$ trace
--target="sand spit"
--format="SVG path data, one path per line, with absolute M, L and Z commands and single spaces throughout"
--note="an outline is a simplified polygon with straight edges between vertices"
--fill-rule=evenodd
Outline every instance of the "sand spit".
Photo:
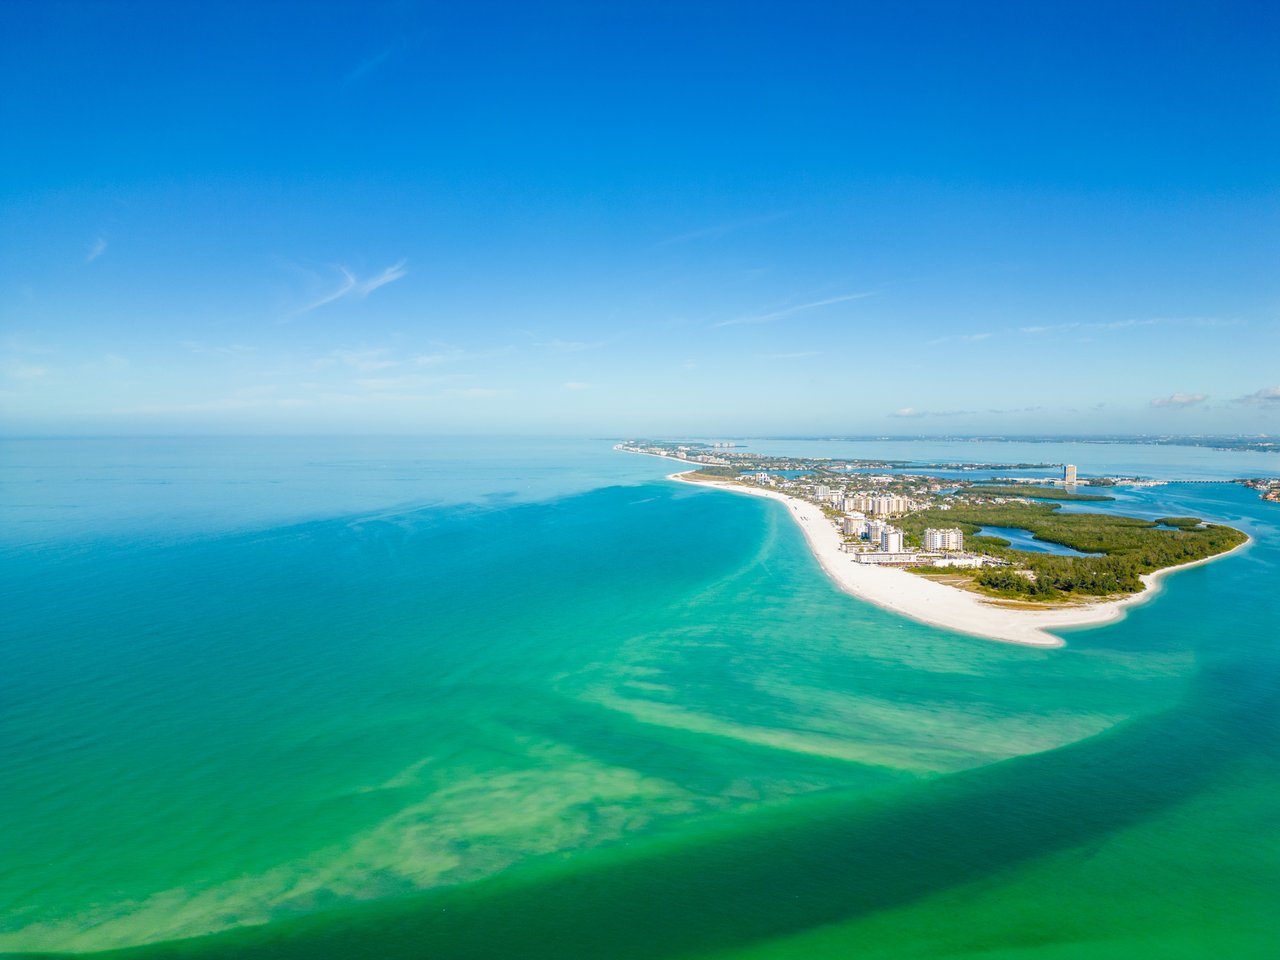
M 1121 619 L 1128 607 L 1146 601 L 1159 592 L 1159 581 L 1171 572 L 1218 559 L 1228 553 L 1143 575 L 1144 591 L 1123 598 L 1030 610 L 1005 606 L 974 593 L 953 587 L 898 569 L 859 564 L 840 548 L 844 539 L 817 505 L 782 493 L 729 482 L 694 479 L 674 473 L 668 479 L 779 501 L 798 525 L 823 569 L 844 592 L 918 621 L 980 637 L 1038 647 L 1061 647 L 1065 642 L 1048 631 L 1061 628 L 1103 624 Z

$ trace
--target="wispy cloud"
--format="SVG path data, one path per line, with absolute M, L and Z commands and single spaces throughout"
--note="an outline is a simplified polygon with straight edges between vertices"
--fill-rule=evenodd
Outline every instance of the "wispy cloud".
M 478 399 L 485 398 L 491 398 L 511 394 L 511 389 L 502 388 L 470 387 L 468 388 L 453 388 L 444 391 L 444 395 L 449 397 Z
M 763 314 L 741 317 L 722 321 L 712 326 L 719 327 L 747 324 L 766 323 L 786 318 L 802 312 L 821 308 L 845 302 L 868 298 L 875 295 L 874 291 L 842 295 L 802 304 Z
M 545 341 L 535 341 L 534 345 L 543 348 L 559 353 L 577 353 L 595 349 L 603 346 L 609 341 L 583 341 L 565 340 L 557 338 Z
M 131 363 L 127 357 L 112 353 L 107 353 L 96 359 L 87 361 L 80 365 L 83 369 L 91 371 L 104 371 L 114 373 L 121 373 L 130 369 Z
M 221 412 L 270 408 L 285 408 L 301 406 L 304 402 L 296 398 L 279 397 L 280 386 L 275 384 L 261 384 L 240 388 L 225 396 L 206 400 L 182 403 L 147 403 L 111 411 L 116 414 L 166 415 Z
M 337 267 L 343 279 L 338 287 L 332 292 L 308 304 L 297 310 L 289 316 L 296 317 L 308 313 L 347 296 L 356 289 L 358 282 L 354 274 L 344 267 Z
M 85 263 L 90 263 L 96 260 L 107 250 L 108 244 L 104 237 L 99 236 L 93 241 L 85 258 Z
M 342 86 L 348 86 L 384 65 L 390 59 L 394 52 L 395 47 L 390 47 L 363 61 L 343 77 Z
M 989 332 L 983 332 L 971 334 L 958 334 L 945 336 L 927 341 L 926 345 L 936 345 L 951 342 L 976 342 L 985 340 L 990 338 L 993 334 Z
M 374 377 L 356 378 L 352 380 L 351 384 L 363 390 L 376 391 L 402 391 L 427 387 L 437 382 L 436 378 L 417 376 L 401 376 L 397 377 Z
M 1280 407 L 1280 385 L 1260 389 L 1250 394 L 1237 398 L 1236 402 L 1252 406 L 1269 407 Z
M 400 366 L 401 361 L 391 358 L 389 349 L 384 348 L 336 349 L 315 360 L 312 365 L 314 369 L 323 369 L 340 365 L 353 369 L 360 373 L 371 373 Z
M 406 261 L 402 260 L 385 269 L 375 277 L 362 281 L 347 267 L 340 265 L 335 267 L 340 276 L 340 281 L 335 289 L 289 314 L 285 319 L 293 319 L 350 296 L 363 297 L 382 287 L 407 275 Z
M 255 348 L 243 344 L 214 345 L 199 341 L 181 341 L 180 346 L 192 353 L 204 355 L 222 355 L 245 358 L 255 355 Z
M 945 410 L 937 411 L 921 410 L 911 407 L 903 407 L 889 414 L 889 416 L 896 418 L 946 417 L 970 415 L 976 411 L 962 410 Z
M 1110 330 L 1127 329 L 1131 328 L 1151 326 L 1169 322 L 1168 320 L 1158 319 L 1131 319 L 1129 320 L 1118 321 L 1096 324 L 1086 325 L 1095 329 Z
M 1176 392 L 1167 397 L 1151 399 L 1150 403 L 1151 407 L 1174 408 L 1184 408 L 1201 403 L 1207 399 L 1207 395 L 1200 393 L 1191 394 Z
M 1021 333 L 1033 335 L 1076 330 L 1105 331 L 1118 330 L 1157 325 L 1175 322 L 1164 318 L 1152 319 L 1129 319 L 1117 321 L 1101 322 L 1071 322 L 1058 324 L 1025 326 L 1018 328 Z
M 703 239 L 714 239 L 744 228 L 771 223 L 791 216 L 791 212 L 787 211 L 729 221 L 700 228 L 663 239 L 655 245 L 659 247 L 677 244 Z
M 403 259 L 397 263 L 385 269 L 382 273 L 360 285 L 361 295 L 366 295 L 383 286 L 405 276 L 407 272 L 405 266 L 407 261 Z
M 411 359 L 414 364 L 420 366 L 435 366 L 462 361 L 467 355 L 465 351 L 458 349 L 450 349 L 427 354 L 416 355 Z
M 9 334 L 0 337 L 0 351 L 26 356 L 40 356 L 53 354 L 55 350 L 20 334 Z
M 22 363 L 11 363 L 0 366 L 0 373 L 9 378 L 27 381 L 37 380 L 46 377 L 50 371 L 48 367 Z

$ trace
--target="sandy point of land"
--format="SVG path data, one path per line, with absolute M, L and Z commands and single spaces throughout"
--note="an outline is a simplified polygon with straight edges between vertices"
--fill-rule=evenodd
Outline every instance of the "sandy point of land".
M 915 620 L 983 638 L 1040 647 L 1061 647 L 1065 641 L 1047 631 L 1060 628 L 1102 624 L 1122 619 L 1128 606 L 1143 602 L 1158 592 L 1159 579 L 1173 571 L 1217 559 L 1226 553 L 1143 576 L 1144 591 L 1119 599 L 1040 609 L 1017 609 L 902 570 L 858 563 L 840 548 L 844 539 L 816 504 L 777 492 L 728 482 L 693 479 L 679 473 L 670 475 L 669 479 L 780 501 L 798 525 L 823 569 L 844 592 Z

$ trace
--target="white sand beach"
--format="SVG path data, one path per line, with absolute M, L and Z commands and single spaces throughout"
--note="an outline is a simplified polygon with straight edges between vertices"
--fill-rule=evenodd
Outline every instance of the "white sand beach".
M 861 564 L 841 549 L 843 538 L 817 505 L 781 493 L 728 482 L 693 480 L 680 473 L 670 475 L 669 479 L 741 494 L 763 497 L 780 501 L 803 532 L 812 551 L 827 574 L 845 592 L 915 620 L 983 638 L 1040 647 L 1061 647 L 1065 641 L 1049 632 L 1056 628 L 1104 624 L 1122 618 L 1128 606 L 1146 601 L 1158 592 L 1160 578 L 1171 572 L 1215 560 L 1227 553 L 1142 576 L 1145 589 L 1140 593 L 1118 599 L 1051 607 L 1038 610 L 1020 609 L 898 569 Z M 1251 540 L 1235 549 L 1243 549 Z

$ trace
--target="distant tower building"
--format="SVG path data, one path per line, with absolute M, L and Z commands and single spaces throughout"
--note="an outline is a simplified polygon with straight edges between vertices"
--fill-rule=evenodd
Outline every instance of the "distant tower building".
M 824 499 L 830 496 L 831 492 L 830 487 L 823 485 L 818 485 L 815 492 L 817 498 Z
M 880 550 L 884 552 L 899 553 L 903 551 L 903 534 L 901 530 L 897 528 L 886 526 L 880 536 Z
M 1072 485 L 1077 483 L 1077 469 L 1075 465 L 1071 464 L 1064 465 L 1063 479 L 1065 484 Z
M 888 525 L 882 520 L 867 520 L 866 533 L 867 539 L 873 543 L 879 543 L 883 532 Z

